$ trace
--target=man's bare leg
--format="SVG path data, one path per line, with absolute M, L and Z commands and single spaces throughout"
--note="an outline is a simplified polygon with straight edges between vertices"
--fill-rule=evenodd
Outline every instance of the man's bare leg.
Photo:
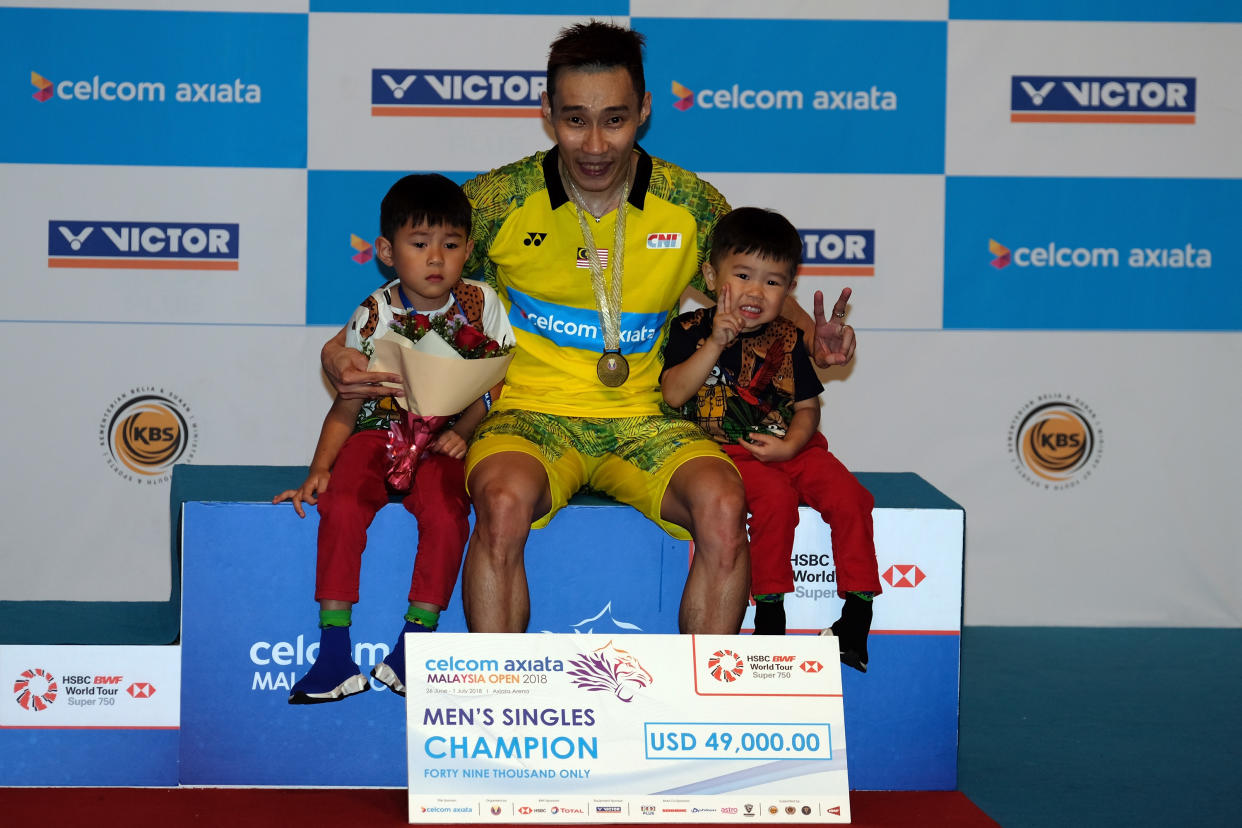
M 717 634 L 737 634 L 745 612 L 750 583 L 749 550 L 745 527 L 746 508 L 744 492 L 740 478 L 732 465 L 710 457 L 700 457 L 686 462 L 673 475 L 661 505 L 661 518 L 687 528 L 695 540 L 694 556 L 683 593 L 679 616 L 679 626 L 682 633 Z
M 520 452 L 505 452 L 484 458 L 471 471 L 468 486 L 474 506 L 476 519 L 464 563 L 462 591 L 464 612 L 470 632 L 524 632 L 529 620 L 529 598 L 524 562 L 524 546 L 533 520 L 550 509 L 549 482 L 543 466 L 535 459 Z

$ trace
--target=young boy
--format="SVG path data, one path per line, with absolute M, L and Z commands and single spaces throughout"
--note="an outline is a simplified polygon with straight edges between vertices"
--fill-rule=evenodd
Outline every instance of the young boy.
M 797 327 L 779 314 L 794 285 L 803 241 L 795 228 L 780 214 L 756 208 L 739 208 L 720 219 L 712 235 L 709 260 L 702 265 L 706 283 L 717 292 L 718 305 L 681 315 L 671 325 L 661 382 L 664 400 L 708 431 L 735 462 L 741 474 L 747 497 L 756 634 L 785 634 L 784 593 L 793 591 L 793 571 L 790 559 L 801 501 L 818 510 L 831 528 L 838 583 L 846 601 L 840 619 L 822 633 L 839 636 L 842 662 L 866 673 L 872 598 L 881 591 L 872 535 L 872 496 L 827 449 L 827 442 L 819 430 L 819 394 L 823 391 Z
M 315 598 L 319 602 L 320 648 L 314 665 L 291 689 L 290 704 L 333 702 L 370 688 L 368 680 L 354 660 L 349 630 L 353 603 L 358 602 L 360 561 L 366 545 L 366 531 L 378 510 L 388 502 L 388 424 L 405 413 L 392 399 L 348 400 L 337 397 L 325 420 L 306 480 L 299 489 L 285 491 L 273 499 L 274 504 L 290 498 L 299 516 L 304 516 L 302 502 L 318 504 L 319 524 Z M 513 333 L 501 304 L 492 287 L 460 277 L 471 250 L 471 205 L 458 186 L 442 175 L 408 175 L 393 185 L 381 203 L 381 236 L 375 240 L 376 254 L 398 277 L 370 295 L 358 308 L 347 328 L 347 345 L 369 354 L 372 340 L 384 336 L 393 321 L 403 322 L 415 313 L 456 315 L 502 344 L 513 342 Z M 463 461 L 469 437 L 486 412 L 484 400 L 478 399 L 433 440 L 402 503 L 418 520 L 419 536 L 404 627 L 391 651 L 370 675 L 404 697 L 404 633 L 433 631 L 452 593 L 468 535 L 469 501 L 465 490 Z

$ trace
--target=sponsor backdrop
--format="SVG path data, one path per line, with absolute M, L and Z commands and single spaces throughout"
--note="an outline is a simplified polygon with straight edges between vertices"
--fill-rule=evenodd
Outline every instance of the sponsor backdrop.
M 521 4 L 494 1 L 218 3 L 4 3 L 0 19 L 0 237 L 7 257 L 0 288 L 5 476 L 0 606 L 32 601 L 167 602 L 176 582 L 167 558 L 169 470 L 174 463 L 296 465 L 307 462 L 329 397 L 317 367 L 316 350 L 382 276 L 372 254 L 380 194 L 403 171 L 442 170 L 458 181 L 551 144 L 537 111 L 547 44 L 561 26 L 595 15 L 631 24 L 648 35 L 652 120 L 641 141 L 648 150 L 702 173 L 735 203 L 779 207 L 806 238 L 800 299 L 850 286 L 861 351 L 850 368 L 828 372 L 823 427 L 836 453 L 854 470 L 918 472 L 971 514 L 964 620 L 971 624 L 1239 626 L 1237 491 L 1241 295 L 1239 157 L 1242 10 L 1222 2 L 765 2 L 549 1 Z

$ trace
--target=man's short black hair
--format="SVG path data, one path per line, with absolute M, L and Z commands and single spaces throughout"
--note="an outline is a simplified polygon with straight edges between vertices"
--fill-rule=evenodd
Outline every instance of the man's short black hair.
M 718 220 L 711 237 L 710 257 L 713 264 L 718 264 L 723 257 L 734 253 L 755 254 L 772 261 L 789 263 L 792 278 L 802 260 L 802 239 L 796 228 L 781 214 L 772 210 L 754 207 L 741 207 L 733 210 Z
M 580 69 L 588 71 L 601 71 L 619 67 L 625 68 L 629 74 L 640 104 L 646 91 L 643 64 L 644 36 L 634 30 L 601 21 L 577 24 L 563 29 L 550 47 L 547 68 L 547 92 L 550 100 L 554 99 L 558 72 L 563 69 Z
M 407 175 L 397 181 L 383 198 L 380 210 L 380 231 L 383 238 L 393 241 L 396 233 L 408 222 L 415 226 L 425 223 L 430 226 L 446 226 L 463 229 L 468 236 L 471 228 L 471 205 L 459 185 L 442 175 L 435 173 Z

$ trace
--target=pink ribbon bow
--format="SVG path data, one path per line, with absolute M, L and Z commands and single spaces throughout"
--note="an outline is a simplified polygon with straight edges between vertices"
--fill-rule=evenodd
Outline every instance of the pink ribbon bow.
M 407 411 L 405 419 L 394 419 L 390 421 L 387 444 L 389 465 L 387 480 L 392 489 L 404 491 L 410 488 L 414 471 L 428 444 L 442 429 L 449 419 L 449 416 L 420 416 Z

